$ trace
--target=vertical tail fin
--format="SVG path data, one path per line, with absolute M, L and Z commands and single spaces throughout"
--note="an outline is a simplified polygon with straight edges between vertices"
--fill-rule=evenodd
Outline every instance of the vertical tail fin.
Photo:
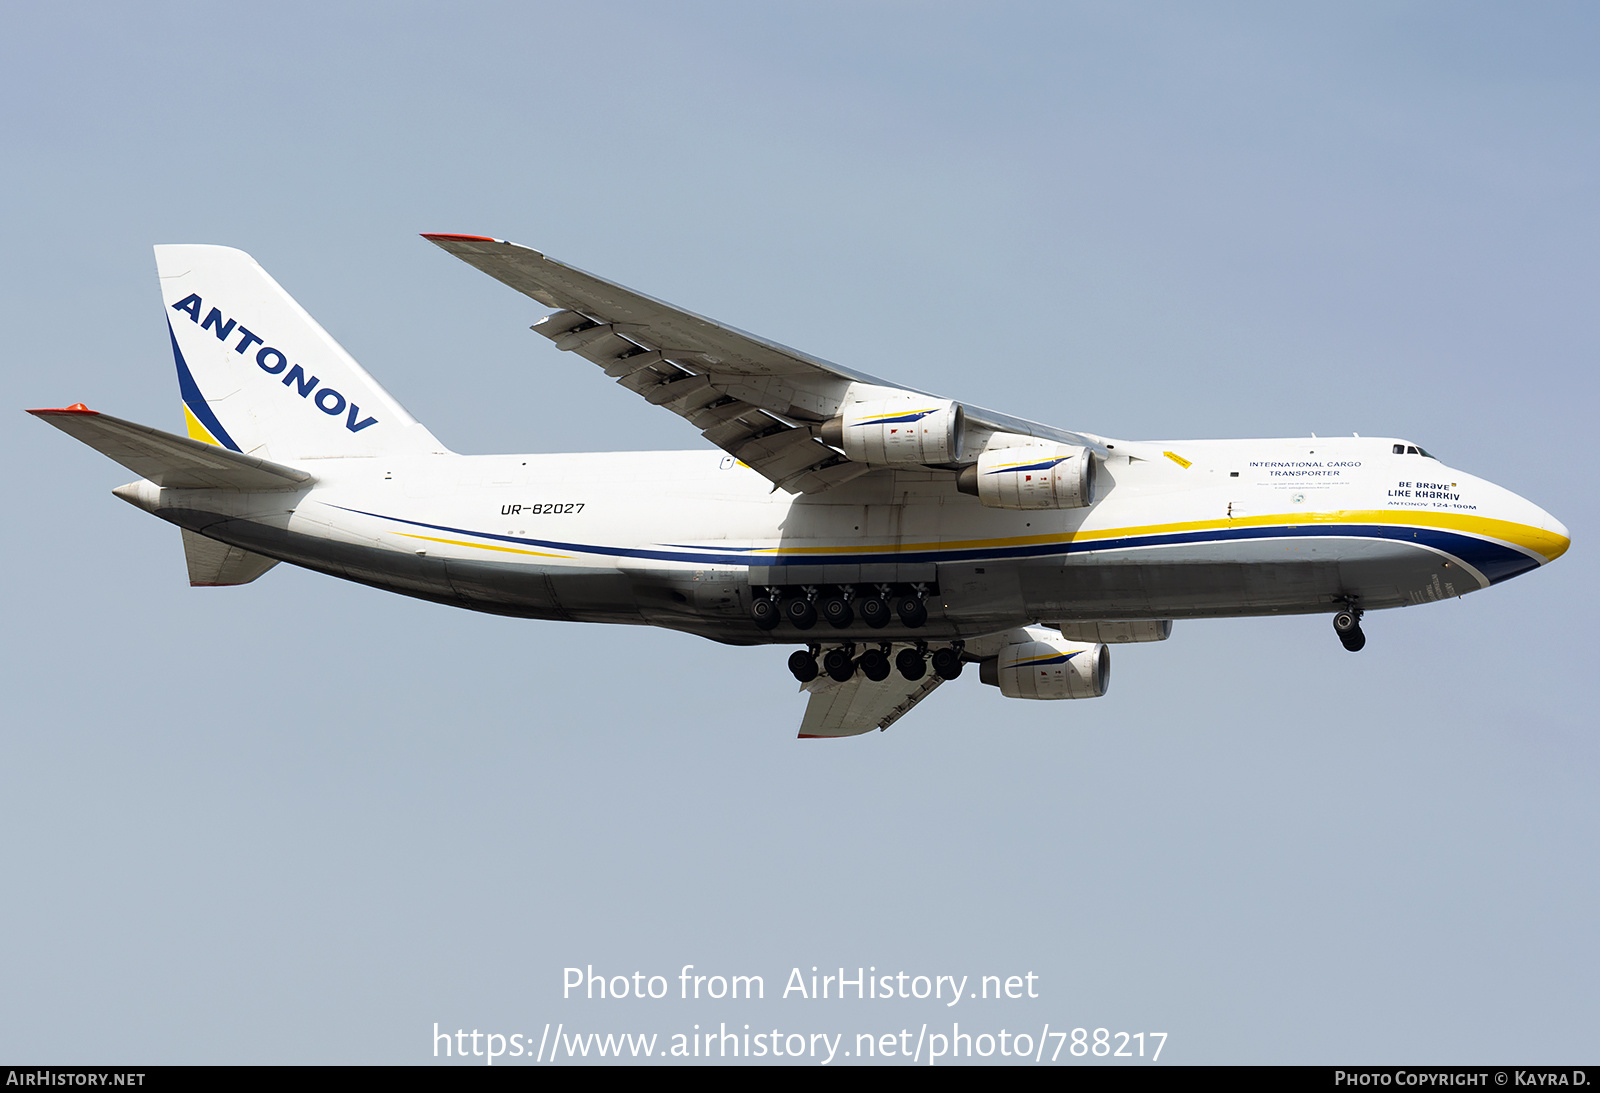
M 189 435 L 194 439 L 269 459 L 375 455 L 400 451 L 433 452 L 445 450 L 429 431 L 412 417 L 246 253 L 232 248 L 202 245 L 165 245 L 154 248 Z

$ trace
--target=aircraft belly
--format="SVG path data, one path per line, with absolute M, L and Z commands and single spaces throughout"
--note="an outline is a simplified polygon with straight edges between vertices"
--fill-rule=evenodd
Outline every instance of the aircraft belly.
M 513 607 L 530 612 L 541 618 L 566 619 L 570 617 L 563 609 L 545 573 L 535 566 L 499 564 L 451 557 L 444 562 L 450 585 L 455 594 L 472 606 L 487 604 L 503 607 Z
M 450 601 L 456 599 L 442 559 L 396 553 L 365 544 L 333 541 L 321 535 L 245 520 L 229 519 L 207 523 L 203 530 L 207 536 L 305 568 L 402 593 L 430 599 Z M 175 510 L 162 510 L 162 517 L 188 527 L 188 519 L 174 519 Z
M 995 630 L 1023 624 L 1031 619 L 1021 580 L 1021 569 L 1016 564 L 940 564 L 937 570 L 939 592 L 937 610 L 930 610 L 930 624 L 935 624 L 936 614 L 949 624 L 955 634 L 989 633 Z
M 1338 564 L 1330 560 L 1275 564 L 1147 558 L 1139 561 L 1112 560 L 1051 566 L 1033 565 L 1022 568 L 1021 582 L 1032 616 L 1071 621 L 1110 619 L 1159 619 L 1309 612 L 1328 609 L 1341 590 Z
M 1308 537 L 1303 538 L 1169 546 L 1075 554 L 1066 559 L 1022 564 L 1018 569 L 1021 589 L 1029 616 L 1064 620 L 1189 618 L 1321 612 L 1349 599 L 1371 609 L 1408 605 L 1472 591 L 1487 584 L 1458 561 L 1428 549 L 1390 541 Z

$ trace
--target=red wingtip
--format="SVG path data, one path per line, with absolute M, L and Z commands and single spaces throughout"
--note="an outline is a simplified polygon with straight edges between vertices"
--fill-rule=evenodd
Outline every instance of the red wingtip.
M 80 402 L 63 408 L 47 408 L 33 409 L 26 411 L 32 414 L 58 413 L 72 413 L 95 414 L 99 412 L 91 410 L 84 404 Z
M 430 240 L 438 239 L 493 242 L 497 241 L 491 237 L 452 233 L 421 233 L 422 237 Z

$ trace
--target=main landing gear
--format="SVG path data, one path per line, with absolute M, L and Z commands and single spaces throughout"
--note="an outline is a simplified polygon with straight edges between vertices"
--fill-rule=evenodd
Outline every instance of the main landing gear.
M 1344 607 L 1333 616 L 1333 626 L 1342 645 L 1350 652 L 1358 652 L 1364 647 L 1366 639 L 1360 625 L 1362 614 L 1361 609 L 1354 607 Z
M 798 681 L 803 684 L 811 682 L 818 676 L 819 671 L 814 653 L 806 650 L 797 650 L 788 658 L 788 667 Z
M 788 668 L 801 684 L 810 683 L 824 673 L 837 682 L 847 682 L 859 671 L 873 682 L 883 682 L 891 673 L 891 643 L 883 642 L 866 648 L 858 656 L 855 643 L 844 643 L 824 650 L 817 643 L 792 653 L 788 660 Z M 901 649 L 893 658 L 893 665 L 907 681 L 920 681 L 927 673 L 930 663 L 935 674 L 946 680 L 958 678 L 963 666 L 963 642 L 957 641 L 932 651 L 931 658 L 925 642 Z
M 796 629 L 806 631 L 816 626 L 820 619 L 834 629 L 847 629 L 858 621 L 873 629 L 883 629 L 897 617 L 906 628 L 922 628 L 928 617 L 926 598 L 937 590 L 925 583 L 896 585 L 891 584 L 828 586 L 770 587 L 752 601 L 750 613 L 752 621 L 760 630 L 771 631 L 786 621 Z

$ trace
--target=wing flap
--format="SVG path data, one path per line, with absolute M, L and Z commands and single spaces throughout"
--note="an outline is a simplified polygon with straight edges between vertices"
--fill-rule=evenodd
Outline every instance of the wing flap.
M 66 408 L 27 411 L 105 455 L 158 486 L 179 489 L 215 489 L 251 492 L 293 489 L 313 482 L 311 474 L 272 462 L 93 411 L 79 404 Z

